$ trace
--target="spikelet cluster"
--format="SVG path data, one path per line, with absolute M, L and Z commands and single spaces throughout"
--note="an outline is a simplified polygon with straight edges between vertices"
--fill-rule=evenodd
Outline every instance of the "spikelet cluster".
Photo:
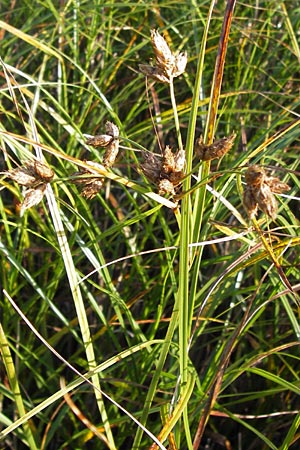
M 232 133 L 230 136 L 222 138 L 213 142 L 210 146 L 203 143 L 203 137 L 201 136 L 196 140 L 195 147 L 195 152 L 197 156 L 198 156 L 200 160 L 207 161 L 215 159 L 220 158 L 230 151 L 233 145 L 236 137 L 236 133 Z
M 52 180 L 54 176 L 54 172 L 50 167 L 43 163 L 39 161 L 35 160 L 36 161 L 28 161 L 23 164 L 23 166 L 4 172 L 7 177 L 16 182 L 20 185 L 26 187 L 24 194 L 24 199 L 21 205 L 21 212 L 38 204 L 42 199 L 44 195 L 46 188 L 47 184 Z
M 176 77 L 180 76 L 185 70 L 187 62 L 187 52 L 173 53 L 170 49 L 168 44 L 164 38 L 157 30 L 151 29 L 151 40 L 153 49 L 155 56 L 155 65 L 153 66 L 145 64 L 140 64 L 139 67 L 140 71 L 146 76 L 163 83 L 170 83 Z
M 274 193 L 281 193 L 289 190 L 290 186 L 282 182 L 279 178 L 266 176 L 267 175 L 263 168 L 258 165 L 251 165 L 245 173 L 246 185 L 243 196 L 243 204 L 250 218 L 253 219 L 257 214 L 259 209 L 265 213 L 274 220 L 276 219 L 278 206 Z
M 100 169 L 112 167 L 115 161 L 119 151 L 119 129 L 114 123 L 107 121 L 105 125 L 105 134 L 101 135 L 97 135 L 87 140 L 87 144 L 96 147 L 102 147 L 106 149 L 103 158 L 103 166 L 93 161 L 84 161 L 87 165 L 91 166 L 91 170 L 85 168 L 74 174 L 74 176 L 80 175 L 74 182 L 82 187 L 81 193 L 85 198 L 90 199 L 94 198 L 99 193 L 103 186 L 105 178 L 100 176 L 94 169 L 96 168 Z M 84 178 L 84 174 L 90 175 Z M 98 175 L 95 177 L 91 176 L 93 175 Z
M 71 182 L 80 186 L 82 195 L 88 199 L 94 198 L 101 190 L 105 181 L 105 172 L 113 166 L 119 151 L 119 129 L 114 123 L 107 121 L 105 125 L 105 133 L 88 138 L 86 143 L 96 148 L 101 147 L 105 149 L 102 164 L 92 161 L 84 161 L 85 167 L 74 173 Z M 159 156 L 147 151 L 143 151 L 143 161 L 140 165 L 140 169 L 147 179 L 155 184 L 160 195 L 175 195 L 179 188 L 185 175 L 186 156 L 184 150 L 173 151 L 167 145 Z M 274 220 L 277 214 L 277 201 L 273 193 L 281 193 L 290 189 L 288 185 L 282 182 L 277 178 L 268 176 L 262 167 L 254 165 L 249 167 L 245 174 L 246 184 L 243 196 L 243 204 L 250 218 L 254 218 L 257 214 L 259 209 L 265 213 Z M 171 84 L 174 78 L 180 76 L 185 70 L 187 62 L 187 53 L 172 52 L 167 42 L 159 32 L 153 29 L 151 33 L 151 40 L 155 58 L 155 65 L 140 64 L 139 68 L 143 74 L 157 81 Z M 53 170 L 42 162 L 36 161 L 28 161 L 19 168 L 5 172 L 6 176 L 26 188 L 22 208 L 26 209 L 39 203 L 43 197 L 47 184 L 51 182 L 54 176 Z M 195 154 L 201 161 L 208 161 L 222 157 L 230 151 L 234 144 L 236 133 L 215 141 L 211 145 L 204 144 L 202 136 L 195 141 Z
M 158 187 L 158 191 L 160 195 L 169 194 L 174 195 L 177 187 L 181 184 L 184 176 L 185 156 L 185 150 L 178 150 L 177 152 L 173 153 L 169 146 L 166 146 L 162 153 L 162 157 L 159 157 L 149 152 L 144 152 L 143 156 L 144 160 L 140 167 L 145 176 Z

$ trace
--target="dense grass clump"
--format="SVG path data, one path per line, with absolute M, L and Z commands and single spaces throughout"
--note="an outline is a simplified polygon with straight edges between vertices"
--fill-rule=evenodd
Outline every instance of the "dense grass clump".
M 181 449 L 296 450 L 299 446 L 299 340 L 299 193 L 300 79 L 300 9 L 297 0 L 243 3 L 214 1 L 200 3 L 183 1 L 111 3 L 97 1 L 53 2 L 12 1 L 0 3 L 1 76 L 0 95 L 1 118 L 0 125 L 0 256 L 1 310 L 0 449 Z

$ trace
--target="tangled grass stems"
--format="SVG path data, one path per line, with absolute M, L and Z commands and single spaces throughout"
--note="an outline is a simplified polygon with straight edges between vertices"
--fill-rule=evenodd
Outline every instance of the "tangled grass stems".
M 15 405 L 7 384 L 0 384 L 4 396 L 2 422 L 7 431 L 2 443 L 16 449 L 42 442 L 43 448 L 81 447 L 98 444 L 97 430 L 103 432 L 107 446 L 118 448 L 196 448 L 200 446 L 236 448 L 295 448 L 298 425 L 293 406 L 300 392 L 297 386 L 299 328 L 297 307 L 299 225 L 297 215 L 299 180 L 298 146 L 299 130 L 297 15 L 287 2 L 270 1 L 253 6 L 237 4 L 230 28 L 224 20 L 223 4 L 212 1 L 201 6 L 180 1 L 151 8 L 147 2 L 133 6 L 112 5 L 62 3 L 58 11 L 51 1 L 25 16 L 22 7 L 7 10 L 1 24 L 3 79 L 1 90 L 1 176 L 0 221 L 1 285 L 45 338 L 45 344 L 26 328 L 5 297 L 1 302 L 3 335 L 15 360 L 15 374 L 27 413 L 13 423 Z M 82 309 L 104 395 L 107 421 L 98 418 L 92 386 L 71 384 L 78 378 L 66 366 L 83 373 L 91 360 L 81 337 L 82 320 L 71 299 L 77 288 L 76 283 L 80 286 Z M 265 182 L 249 195 L 246 173 L 251 164 L 267 171 Z M 19 210 L 26 189 L 36 194 L 35 205 Z M 274 179 L 291 188 L 288 197 L 270 189 Z M 72 379 L 66 386 L 73 398 L 63 400 L 58 378 Z M 51 195 L 60 224 L 55 228 L 46 198 Z M 259 207 L 255 228 L 247 216 L 248 206 Z M 216 52 L 220 38 L 228 44 L 226 59 Z M 73 413 L 74 403 L 87 419 L 87 430 Z M 70 258 L 74 280 L 71 289 L 65 264 Z M 57 364 L 46 342 L 67 362 Z M 294 291 L 282 287 L 279 267 Z M 118 136 L 105 128 L 107 120 L 118 128 Z M 224 147 L 234 131 L 237 136 L 230 150 Z M 21 429 L 30 415 L 31 436 Z M 150 79 L 149 97 L 145 95 L 144 73 Z M 100 136 L 101 147 L 91 147 L 91 142 Z M 242 207 L 243 194 L 248 188 L 248 203 Z M 152 120 L 148 111 L 151 101 L 155 106 Z M 159 124 L 159 133 L 153 133 L 153 123 Z M 154 347 L 149 344 L 155 337 L 160 339 Z M 65 242 L 70 249 L 63 259 Z M 156 27 L 148 32 L 142 24 Z M 148 56 L 155 42 L 154 57 Z M 267 198 L 273 208 L 264 207 Z

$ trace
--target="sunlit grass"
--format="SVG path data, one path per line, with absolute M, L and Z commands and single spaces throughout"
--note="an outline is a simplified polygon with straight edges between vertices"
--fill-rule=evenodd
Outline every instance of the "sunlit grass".
M 0 207 L 1 345 L 3 365 L 1 383 L 0 448 L 51 448 L 170 449 L 297 449 L 299 437 L 299 250 L 299 37 L 300 11 L 297 1 L 271 1 L 255 5 L 235 4 L 229 35 L 221 37 L 226 2 L 181 2 L 114 4 L 94 1 L 38 4 L 22 2 L 13 8 L 8 3 L 0 8 L 1 70 L 1 186 Z M 269 175 L 280 178 L 291 190 L 276 197 L 279 213 L 274 221 L 260 211 L 253 223 L 243 207 L 244 175 L 249 164 L 261 164 Z M 182 144 L 187 158 L 182 190 L 173 195 L 159 195 L 157 186 L 145 177 L 140 169 L 144 150 L 158 154 L 169 144 L 176 151 Z M 139 64 L 154 64 L 149 30 L 158 28 L 173 51 L 188 52 L 186 72 L 170 85 L 147 79 L 139 72 Z M 40 203 L 20 213 L 24 189 L 4 174 L 34 157 L 42 158 L 55 174 Z M 107 120 L 117 125 L 120 132 L 120 152 L 112 168 L 102 166 L 104 150 L 86 145 L 87 136 L 103 134 Z M 194 141 L 202 134 L 207 144 L 236 132 L 235 145 L 223 158 L 201 163 L 194 152 Z M 89 168 L 87 161 L 99 163 L 96 176 L 106 178 L 103 188 L 91 201 L 82 196 L 80 184 L 74 184 L 74 173 Z M 223 42 L 225 67 L 216 65 L 218 48 Z

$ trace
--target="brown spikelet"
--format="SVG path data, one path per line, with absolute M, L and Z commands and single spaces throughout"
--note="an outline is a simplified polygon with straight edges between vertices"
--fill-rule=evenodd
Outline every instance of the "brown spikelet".
M 168 178 L 164 178 L 158 181 L 158 189 L 159 195 L 163 195 L 168 194 L 175 195 L 175 192 L 174 185 L 171 180 L 167 179 Z
M 276 199 L 267 183 L 263 183 L 260 189 L 255 190 L 254 193 L 254 197 L 257 202 L 258 206 L 259 210 L 260 209 L 266 214 L 274 220 L 276 219 L 278 206 L 277 203 Z
M 23 164 L 23 166 L 5 172 L 5 175 L 20 185 L 26 187 L 24 195 L 24 199 L 21 205 L 21 213 L 30 208 L 38 204 L 42 199 L 46 189 L 46 185 L 52 180 L 54 176 L 54 172 L 49 166 L 45 164 L 40 161 L 35 160 L 33 161 L 28 161 Z
M 236 137 L 236 133 L 232 133 L 230 136 L 219 139 L 214 142 L 210 145 L 203 144 L 203 137 L 201 136 L 196 140 L 195 147 L 195 152 L 197 156 L 198 156 L 200 160 L 207 161 L 215 159 L 220 158 L 230 151 L 233 145 Z
M 161 159 L 149 152 L 143 152 L 143 160 L 144 160 L 142 164 L 140 164 L 140 168 L 143 173 L 148 180 L 156 184 L 158 181 L 160 177 L 161 169 Z
M 97 168 L 103 170 L 103 166 L 93 161 L 83 161 L 92 168 L 88 169 L 84 168 L 80 168 L 79 172 L 73 174 L 74 177 L 79 176 L 73 180 L 73 183 L 81 186 L 81 192 L 84 197 L 88 199 L 92 199 L 99 193 L 103 186 L 105 180 L 104 177 L 99 176 L 98 172 L 92 169 Z M 84 175 L 88 175 L 90 176 L 85 177 Z M 96 175 L 97 176 L 92 176 L 90 175 Z
M 50 167 L 39 161 L 35 160 L 34 164 L 34 168 L 36 175 L 38 175 L 42 181 L 46 182 L 46 183 L 51 181 L 52 180 L 54 176 L 54 172 L 53 171 Z
M 93 161 L 85 161 L 92 169 L 82 169 L 72 175 L 79 177 L 73 180 L 74 183 L 81 186 L 81 192 L 84 197 L 88 199 L 92 199 L 99 193 L 103 186 L 106 178 L 100 176 L 93 168 L 101 168 L 103 171 L 103 167 L 108 168 L 112 167 L 115 161 L 119 151 L 119 127 L 112 122 L 107 121 L 105 125 L 105 134 L 97 135 L 88 139 L 86 143 L 95 147 L 102 147 L 106 149 L 103 158 L 103 166 Z M 84 177 L 83 174 L 92 175 L 96 175 L 95 177 L 91 176 Z
M 113 122 L 107 121 L 105 125 L 105 130 L 106 134 L 101 135 L 97 135 L 87 140 L 86 143 L 95 147 L 102 147 L 106 149 L 103 158 L 103 165 L 107 168 L 112 167 L 118 154 L 119 150 L 119 129 Z
M 18 168 L 10 170 L 5 172 L 5 175 L 20 185 L 28 187 L 33 186 L 36 182 L 36 175 L 32 167 L 24 165 L 23 167 Z
M 289 190 L 291 188 L 276 177 L 268 177 L 263 168 L 257 165 L 253 165 L 248 168 L 245 174 L 246 185 L 243 196 L 243 204 L 250 218 L 253 219 L 257 214 L 258 208 L 274 220 L 276 219 L 278 206 L 274 193 L 281 193 Z
M 112 136 L 113 139 L 107 147 L 103 158 L 103 165 L 107 168 L 112 167 L 115 161 L 119 151 L 119 130 L 117 126 L 111 122 L 107 121 L 105 126 L 106 132 L 108 135 Z
M 104 178 L 99 178 L 101 179 L 91 181 L 91 182 L 85 184 L 81 192 L 82 196 L 88 199 L 89 200 L 93 199 L 101 190 L 103 186 L 104 182 Z
M 103 165 L 107 168 L 112 167 L 115 161 L 119 151 L 119 141 L 117 140 L 113 140 L 106 148 L 105 155 L 104 153 L 103 160 Z
M 154 66 L 142 64 L 140 64 L 139 67 L 140 72 L 144 74 L 146 76 L 155 80 L 156 81 L 163 83 L 170 83 L 170 79 L 167 75 L 166 76 L 162 70 Z
M 172 79 L 181 75 L 185 70 L 187 62 L 187 56 L 186 52 L 182 53 L 173 53 L 170 48 L 168 44 L 162 35 L 157 31 L 157 30 L 151 29 L 151 40 L 153 49 L 155 56 L 155 66 L 140 64 L 139 68 L 142 73 L 148 77 L 155 79 L 157 81 L 165 83 L 170 83 Z
M 173 153 L 170 147 L 166 146 L 162 153 L 162 159 L 150 153 L 144 153 L 144 161 L 140 167 L 145 176 L 152 182 L 157 185 L 160 195 L 168 193 L 174 196 L 175 192 L 175 188 L 180 185 L 184 177 L 185 155 L 185 150 L 178 150 L 177 152 Z
M 28 161 L 24 163 L 22 167 L 19 167 L 5 172 L 5 175 L 20 185 L 27 187 L 32 188 L 41 184 L 50 182 L 54 178 L 54 173 L 52 169 L 48 166 L 41 162 L 36 160 L 34 161 Z
M 108 135 L 96 135 L 96 136 L 89 138 L 85 143 L 94 147 L 106 147 L 113 141 L 113 137 Z
M 290 186 L 288 184 L 281 182 L 281 180 L 279 178 L 275 177 L 267 177 L 267 183 L 273 193 L 277 193 L 279 194 L 287 191 L 290 190 Z
M 25 193 L 24 199 L 21 205 L 21 213 L 25 210 L 37 205 L 42 199 L 44 195 L 46 188 L 46 184 L 42 184 L 37 187 L 31 189 L 27 189 Z
M 105 128 L 106 134 L 114 138 L 115 139 L 119 138 L 119 128 L 113 122 L 107 121 L 105 125 Z

